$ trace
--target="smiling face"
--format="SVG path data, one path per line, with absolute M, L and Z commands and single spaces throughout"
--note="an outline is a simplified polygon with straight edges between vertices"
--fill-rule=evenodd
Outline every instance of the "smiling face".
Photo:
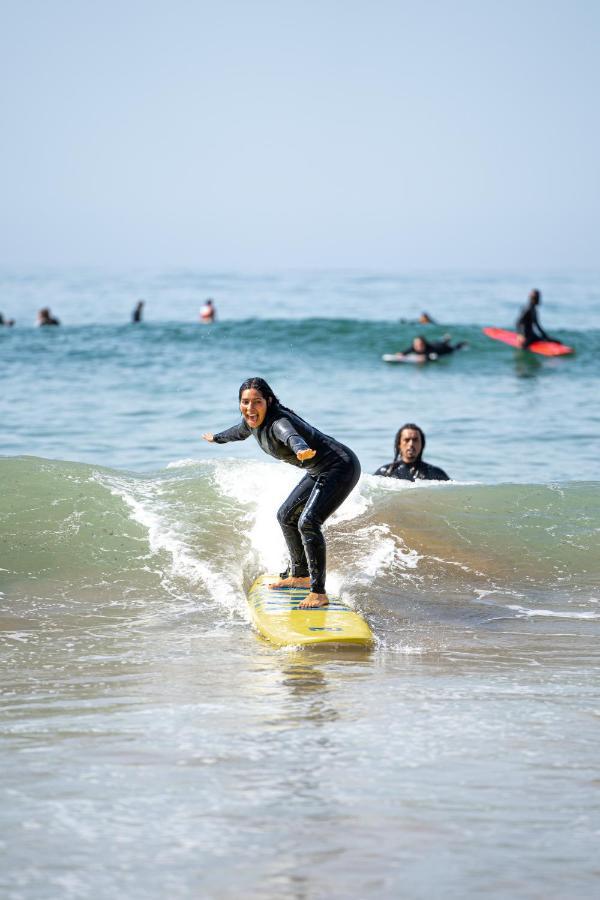
M 403 462 L 407 464 L 412 464 L 418 459 L 423 449 L 421 436 L 419 432 L 413 429 L 407 428 L 401 432 L 399 447 L 401 457 Z
M 268 403 L 259 391 L 254 388 L 248 388 L 242 392 L 240 400 L 240 410 L 243 417 L 250 428 L 257 428 L 264 422 L 268 407 Z

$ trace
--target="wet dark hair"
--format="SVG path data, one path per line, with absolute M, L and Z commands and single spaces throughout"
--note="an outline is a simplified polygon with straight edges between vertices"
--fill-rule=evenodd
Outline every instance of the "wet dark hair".
M 245 380 L 241 385 L 239 389 L 238 402 L 241 402 L 242 395 L 245 390 L 252 389 L 259 391 L 262 396 L 267 402 L 269 408 L 274 405 L 279 405 L 279 400 L 268 383 L 263 378 L 257 377 L 252 377 Z
M 425 435 L 422 429 L 417 425 L 413 423 L 406 423 L 397 431 L 394 441 L 394 462 L 396 462 L 400 456 L 400 443 L 402 432 L 405 430 L 410 429 L 418 432 L 421 438 L 422 447 L 421 448 L 421 452 L 417 459 L 420 460 L 425 447 L 426 441 Z
M 434 348 L 424 336 L 419 334 L 414 337 L 410 346 L 413 347 L 416 340 L 422 341 L 424 345 L 424 353 L 434 352 Z

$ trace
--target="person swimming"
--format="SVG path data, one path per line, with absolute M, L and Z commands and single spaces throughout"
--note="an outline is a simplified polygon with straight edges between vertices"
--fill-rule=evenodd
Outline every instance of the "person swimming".
M 36 324 L 39 326 L 56 326 L 60 325 L 60 321 L 57 318 L 53 317 L 49 308 L 43 308 L 38 311 L 37 315 Z
M 210 323 L 216 321 L 216 311 L 213 300 L 210 298 L 205 301 L 205 302 L 200 311 L 199 317 L 201 322 L 206 323 Z
M 142 322 L 143 314 L 143 309 L 145 304 L 143 300 L 139 300 L 136 305 L 132 313 L 132 323 L 138 323 Z
M 315 428 L 280 402 L 267 382 L 257 376 L 243 382 L 239 389 L 239 406 L 243 422 L 215 435 L 209 431 L 201 436 L 204 440 L 220 444 L 244 440 L 253 435 L 263 451 L 277 459 L 305 470 L 305 475 L 279 509 L 277 515 L 289 551 L 290 566 L 271 587 L 310 587 L 310 591 L 300 604 L 301 608 L 325 607 L 329 603 L 325 588 L 326 568 L 326 548 L 321 526 L 347 497 L 358 482 L 361 470 L 359 460 L 351 449 Z
M 10 327 L 14 326 L 16 320 L 12 319 L 5 319 L 4 315 L 0 312 L 0 327 L 4 326 L 5 327 Z
M 422 457 L 426 441 L 425 434 L 419 426 L 412 423 L 406 423 L 396 433 L 394 441 L 394 461 L 379 468 L 372 474 L 387 477 L 391 477 L 414 482 L 418 480 L 446 481 L 451 480 L 445 471 L 424 461 Z

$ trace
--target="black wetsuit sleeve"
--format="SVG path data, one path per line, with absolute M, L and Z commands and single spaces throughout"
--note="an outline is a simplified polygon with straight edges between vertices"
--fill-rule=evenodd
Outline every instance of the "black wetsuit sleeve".
M 390 469 L 391 471 L 392 464 L 387 464 L 379 467 L 373 474 L 379 476 L 387 477 L 391 474 Z
M 532 324 L 540 337 L 545 340 L 552 341 L 552 339 L 545 331 L 540 324 L 537 316 L 537 312 L 534 308 L 532 318 Z
M 427 480 L 444 481 L 449 481 L 451 480 L 444 470 L 438 467 L 427 464 Z
M 246 440 L 250 436 L 251 430 L 244 420 L 237 425 L 212 436 L 215 443 L 221 444 L 229 442 Z
M 310 449 L 308 445 L 305 441 L 294 429 L 291 423 L 287 418 L 281 417 L 276 420 L 272 427 L 272 434 L 283 444 L 289 447 L 294 454 L 305 450 Z

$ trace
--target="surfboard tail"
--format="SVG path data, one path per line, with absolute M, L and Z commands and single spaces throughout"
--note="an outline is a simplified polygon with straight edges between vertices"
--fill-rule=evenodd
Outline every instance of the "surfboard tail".
M 309 593 L 310 588 L 270 588 L 277 575 L 262 575 L 257 578 L 248 592 L 247 600 L 253 622 L 262 635 L 277 646 L 304 646 L 324 644 L 333 645 L 355 645 L 367 647 L 374 643 L 373 633 L 364 619 L 337 597 L 330 596 L 328 607 L 303 609 L 299 608 L 300 601 Z

